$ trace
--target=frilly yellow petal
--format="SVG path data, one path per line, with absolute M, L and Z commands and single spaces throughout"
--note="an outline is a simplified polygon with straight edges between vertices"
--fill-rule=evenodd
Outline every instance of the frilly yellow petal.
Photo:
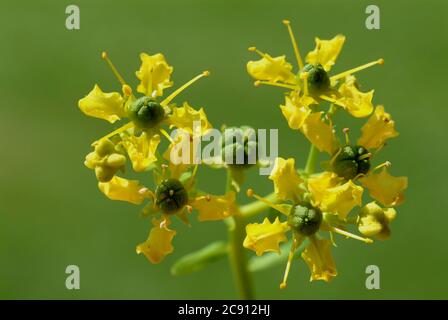
M 321 173 L 310 176 L 307 181 L 309 190 L 312 196 L 312 200 L 314 205 L 318 206 L 323 200 L 327 192 L 327 190 L 337 186 L 342 180 L 342 178 L 339 178 L 335 173 L 326 171 Z
M 168 166 L 170 170 L 170 174 L 171 178 L 178 179 L 184 171 L 185 172 L 193 163 L 194 157 L 193 151 L 195 146 L 193 142 L 189 133 L 181 129 L 176 132 L 178 133 L 168 147 L 162 156 L 169 162 Z
M 309 105 L 317 103 L 312 97 L 308 96 L 301 96 L 301 97 L 293 93 L 285 97 L 285 104 L 280 106 L 283 115 L 286 119 L 290 128 L 295 130 L 300 129 L 308 116 L 311 112 Z
M 292 72 L 292 65 L 286 61 L 285 56 L 272 57 L 267 54 L 264 55 L 266 56 L 259 60 L 255 61 L 249 61 L 247 64 L 247 71 L 254 79 L 259 80 L 268 81 L 273 83 L 280 82 L 291 84 L 296 84 L 297 82 L 296 76 Z
M 156 152 L 158 146 L 160 142 L 160 136 L 158 135 L 149 136 L 145 131 L 139 135 L 141 136 L 129 135 L 122 135 L 122 143 L 126 150 L 131 160 L 134 171 L 138 172 L 142 172 L 146 170 L 151 164 L 157 161 Z
M 174 84 L 170 80 L 171 73 L 173 72 L 173 67 L 169 66 L 166 61 L 164 56 L 160 53 L 153 55 L 149 55 L 145 53 L 140 53 L 141 64 L 140 69 L 136 73 L 137 78 L 141 81 L 137 88 L 137 91 L 147 96 L 153 96 L 154 93 L 157 96 L 163 96 L 163 90 L 172 86 Z
M 395 123 L 391 118 L 390 114 L 386 113 L 383 106 L 377 106 L 375 111 L 369 119 L 364 125 L 361 130 L 362 132 L 362 136 L 358 141 L 358 145 L 361 145 L 368 149 L 373 149 L 378 148 L 382 146 L 386 140 L 390 139 L 399 135 L 395 128 Z
M 310 281 L 321 280 L 328 282 L 333 278 L 337 276 L 337 272 L 335 264 L 330 249 L 331 245 L 331 241 L 324 239 L 318 239 L 311 236 L 309 244 L 303 252 L 301 256 L 309 267 L 311 274 Z
M 159 263 L 163 260 L 165 256 L 173 252 L 173 247 L 171 243 L 173 238 L 176 234 L 176 231 L 169 229 L 168 226 L 169 225 L 167 220 L 163 220 L 153 219 L 153 227 L 150 232 L 147 240 L 136 247 L 137 254 L 143 253 L 147 258 L 150 262 L 155 264 Z
M 303 191 L 298 187 L 303 181 L 299 176 L 295 168 L 295 161 L 292 157 L 286 160 L 280 157 L 276 158 L 274 166 L 270 175 L 269 179 L 273 181 L 274 185 L 274 191 L 278 199 L 283 200 L 296 200 Z
M 316 37 L 315 39 L 316 45 L 315 49 L 309 53 L 306 57 L 306 62 L 310 64 L 321 64 L 327 72 L 329 71 L 334 64 L 340 52 L 345 41 L 345 36 L 341 35 L 336 35 L 333 39 L 329 40 L 322 40 Z
M 325 212 L 337 214 L 340 219 L 345 219 L 352 209 L 356 206 L 362 206 L 362 198 L 363 188 L 354 184 L 350 179 L 349 181 L 341 185 L 327 189 L 319 205 L 320 209 Z
M 396 217 L 396 213 L 395 209 L 391 208 L 382 208 L 373 201 L 369 203 L 362 208 L 359 213 L 358 230 L 364 235 L 368 237 L 375 237 L 381 240 L 385 240 L 389 238 L 391 232 L 389 228 L 389 223 Z
M 204 196 L 197 197 L 191 204 L 199 213 L 198 218 L 199 221 L 206 221 L 221 220 L 226 218 L 232 215 L 236 212 L 235 198 L 236 198 L 235 192 L 231 191 L 224 195 L 220 196 L 216 196 L 212 195 Z
M 124 107 L 124 100 L 119 93 L 115 92 L 107 93 L 103 92 L 98 85 L 95 85 L 92 91 L 90 91 L 88 95 L 83 98 L 79 100 L 78 105 L 82 112 L 89 116 L 106 120 L 113 123 L 122 118 L 127 116 Z
M 176 127 L 182 129 L 186 131 L 191 135 L 193 135 L 193 130 L 200 130 L 200 132 L 196 132 L 196 134 L 204 135 L 213 127 L 208 120 L 203 108 L 196 110 L 190 106 L 185 102 L 182 107 L 174 107 L 171 113 L 168 118 L 168 122 L 171 127 Z M 195 122 L 199 122 L 201 128 L 193 128 Z
M 135 180 L 130 180 L 116 176 L 115 176 L 108 182 L 99 182 L 98 185 L 100 191 L 104 193 L 109 199 L 113 200 L 126 201 L 137 205 L 142 203 L 147 196 L 143 193 L 138 192 L 144 187 L 139 184 L 139 181 Z
M 404 191 L 408 185 L 408 178 L 403 176 L 404 177 L 397 177 L 391 176 L 388 172 L 386 168 L 383 168 L 381 172 L 377 174 L 376 173 L 372 173 L 361 179 L 362 184 L 368 189 L 369 189 L 371 197 L 380 202 L 385 206 L 395 206 L 401 204 L 404 200 Z
M 340 105 L 352 115 L 357 118 L 361 118 L 369 116 L 372 112 L 374 108 L 372 102 L 374 90 L 372 90 L 366 93 L 359 91 L 356 85 L 356 80 L 354 76 L 348 76 L 343 84 L 339 87 L 338 92 L 339 96 L 336 103 Z
M 330 124 L 325 123 L 322 119 L 323 112 L 316 112 L 310 114 L 305 120 L 301 129 L 303 133 L 312 144 L 314 144 L 319 151 L 324 151 L 330 154 L 333 154 L 337 148 L 338 144 L 333 128 Z
M 256 254 L 260 256 L 265 252 L 280 252 L 279 243 L 287 241 L 285 233 L 289 230 L 289 228 L 286 222 L 280 222 L 278 218 L 275 219 L 274 223 L 271 223 L 266 217 L 262 224 L 255 223 L 246 225 L 246 231 L 247 235 L 244 241 L 243 246 L 256 252 Z

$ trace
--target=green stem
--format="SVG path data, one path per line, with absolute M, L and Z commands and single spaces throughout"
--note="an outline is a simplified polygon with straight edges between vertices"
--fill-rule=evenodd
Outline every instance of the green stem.
M 248 262 L 243 244 L 245 236 L 246 219 L 238 209 L 237 211 L 228 221 L 229 253 L 229 258 L 234 276 L 234 279 L 241 299 L 248 300 L 254 299 L 251 275 L 248 269 Z M 227 175 L 226 192 L 232 190 L 231 175 L 230 170 L 227 170 Z
M 318 151 L 316 147 L 312 144 L 311 144 L 308 156 L 307 162 L 305 168 L 305 173 L 308 175 L 312 174 L 315 172 L 317 159 L 318 157 Z

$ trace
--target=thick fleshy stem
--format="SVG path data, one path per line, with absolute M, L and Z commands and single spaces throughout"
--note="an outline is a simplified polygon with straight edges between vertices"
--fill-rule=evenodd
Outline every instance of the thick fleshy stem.
M 229 249 L 229 258 L 231 265 L 236 285 L 241 299 L 248 300 L 254 299 L 254 296 L 252 284 L 252 279 L 248 267 L 248 262 L 243 244 L 245 236 L 245 232 L 246 220 L 239 209 L 231 218 L 230 223 L 228 223 Z M 227 170 L 227 177 L 226 192 L 230 191 L 232 187 L 231 178 L 231 174 L 229 170 Z

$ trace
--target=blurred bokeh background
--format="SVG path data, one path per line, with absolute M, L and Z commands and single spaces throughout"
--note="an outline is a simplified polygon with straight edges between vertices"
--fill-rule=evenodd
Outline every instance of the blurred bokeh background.
M 245 124 L 260 128 L 279 128 L 280 154 L 284 157 L 295 157 L 298 164 L 304 166 L 309 145 L 299 133 L 289 130 L 277 107 L 283 100 L 281 89 L 268 87 L 255 88 L 245 69 L 246 61 L 256 57 L 246 50 L 252 44 L 274 55 L 285 54 L 293 62 L 293 53 L 282 19 L 290 18 L 304 54 L 314 47 L 314 37 L 329 38 L 339 33 L 347 35 L 346 44 L 333 71 L 337 72 L 382 57 L 387 64 L 357 74 L 364 90 L 375 89 L 375 103 L 384 105 L 394 118 L 400 135 L 384 149 L 378 161 L 391 160 L 392 174 L 410 176 L 406 202 L 398 208 L 398 218 L 392 224 L 393 236 L 389 241 L 367 246 L 356 241 L 340 239 L 338 248 L 333 249 L 339 275 L 332 283 L 309 283 L 309 271 L 302 260 L 295 261 L 287 290 L 277 289 L 285 267 L 281 265 L 254 275 L 257 297 L 270 299 L 417 298 L 448 298 L 446 268 L 448 264 L 446 160 L 448 156 L 446 146 L 448 109 L 445 104 L 448 39 L 448 1 L 361 1 L 237 0 L 215 1 L 200 0 L 96 1 L 39 1 L 29 2 L 5 0 L 0 3 L 1 38 L 0 65 L 0 143 L 0 298 L 51 298 L 74 299 L 89 298 L 188 299 L 237 298 L 228 261 L 220 261 L 204 271 L 181 277 L 170 276 L 170 267 L 177 258 L 214 240 L 227 238 L 225 226 L 222 222 L 196 223 L 190 228 L 176 222 L 175 252 L 159 265 L 152 265 L 135 253 L 135 245 L 146 239 L 150 222 L 138 218 L 139 208 L 130 204 L 110 201 L 98 191 L 93 173 L 83 166 L 84 157 L 90 150 L 90 142 L 113 128 L 107 122 L 86 117 L 78 110 L 77 103 L 97 82 L 104 91 L 120 91 L 119 86 L 107 66 L 99 57 L 105 49 L 128 81 L 135 86 L 140 52 L 163 53 L 174 68 L 173 79 L 178 86 L 203 70 L 210 70 L 213 75 L 182 94 L 176 102 L 188 101 L 195 107 L 204 106 L 214 127 Z M 200 172 L 200 187 L 219 194 L 224 188 L 224 172 L 206 168 Z M 68 31 L 65 27 L 65 7 L 70 4 L 79 5 L 81 12 L 81 30 Z M 71 263 L 81 268 L 81 290 L 68 291 L 65 287 L 65 269 Z M 381 269 L 381 290 L 365 289 L 365 268 L 373 263 Z M 368 4 L 377 4 L 381 11 L 381 30 L 367 30 L 365 9 Z M 258 193 L 268 193 L 272 189 L 269 180 L 252 170 L 246 186 L 256 186 Z M 363 121 L 337 115 L 337 121 L 351 127 L 354 139 Z

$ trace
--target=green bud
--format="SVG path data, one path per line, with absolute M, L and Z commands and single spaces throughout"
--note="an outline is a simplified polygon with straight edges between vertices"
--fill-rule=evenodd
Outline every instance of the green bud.
M 156 194 L 156 204 L 161 210 L 165 214 L 173 214 L 177 213 L 184 208 L 184 207 L 188 202 L 188 194 L 184 186 L 179 180 L 170 178 L 162 181 L 157 187 L 155 192 Z
M 103 157 L 107 155 L 112 153 L 114 150 L 114 145 L 110 140 L 106 139 L 101 141 L 95 146 L 95 151 L 98 155 L 99 157 Z
M 117 153 L 113 153 L 108 156 L 106 161 L 106 165 L 115 168 L 121 168 L 126 162 L 126 158 L 124 155 Z
M 324 68 L 319 63 L 318 65 L 306 64 L 303 69 L 302 72 L 307 72 L 308 74 L 308 78 L 307 78 L 309 89 L 312 91 L 326 91 L 330 86 L 330 80 L 328 75 Z
M 223 161 L 227 163 L 227 165 L 240 168 L 248 168 L 254 165 L 256 163 L 248 163 L 257 161 L 257 144 L 258 138 L 255 130 L 248 126 L 243 126 L 239 127 L 230 127 L 225 129 L 224 134 L 224 138 L 222 141 L 222 155 Z M 237 163 L 237 161 L 241 161 L 237 154 L 243 154 L 243 159 L 242 163 Z M 226 159 L 232 159 L 228 164 Z
M 288 225 L 295 231 L 304 236 L 310 236 L 314 234 L 318 231 L 322 221 L 322 212 L 317 208 L 315 208 L 310 205 L 297 205 L 292 208 L 290 213 L 288 217 Z
M 337 175 L 344 178 L 348 180 L 353 178 L 360 174 L 365 174 L 369 171 L 370 167 L 370 156 L 368 156 L 369 152 L 367 149 L 361 146 L 356 146 L 346 145 L 336 152 L 339 152 L 335 159 L 333 160 L 332 169 Z
M 165 116 L 165 112 L 163 107 L 158 103 L 154 100 L 149 97 L 145 96 L 138 99 L 131 104 L 128 108 L 128 113 L 129 117 L 134 123 L 137 127 L 147 129 L 152 128 L 159 124 L 163 120 Z
M 95 169 L 95 173 L 96 177 L 99 182 L 107 182 L 111 180 L 114 176 L 116 172 L 116 169 L 110 167 L 104 166 L 96 166 Z

